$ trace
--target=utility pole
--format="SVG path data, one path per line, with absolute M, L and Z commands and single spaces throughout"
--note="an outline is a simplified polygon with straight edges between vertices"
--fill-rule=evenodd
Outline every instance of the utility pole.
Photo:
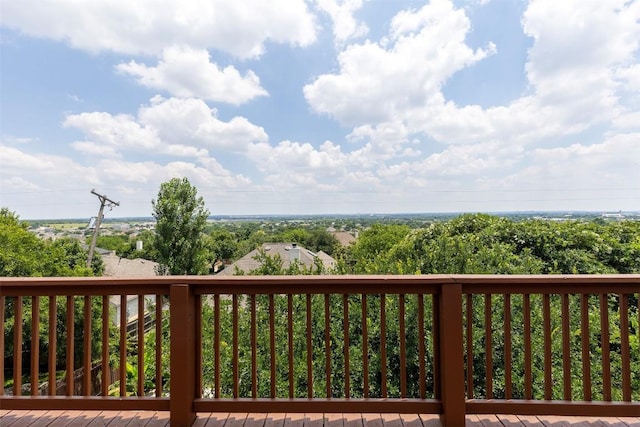
M 119 202 L 115 202 L 111 200 L 105 195 L 101 195 L 95 192 L 95 189 L 92 189 L 91 193 L 97 196 L 100 200 L 101 204 L 98 215 L 96 219 L 95 228 L 93 233 L 92 240 L 89 250 L 87 262 L 87 267 L 91 269 L 91 264 L 96 244 L 100 226 L 105 206 L 107 206 L 111 209 L 115 206 L 119 206 Z

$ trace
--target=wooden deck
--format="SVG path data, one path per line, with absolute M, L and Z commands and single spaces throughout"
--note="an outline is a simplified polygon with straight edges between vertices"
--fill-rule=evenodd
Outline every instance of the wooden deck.
M 292 414 L 200 413 L 194 425 L 198 427 L 373 427 L 442 427 L 439 416 L 435 415 L 379 414 Z M 7 427 L 45 426 L 50 427 L 118 427 L 122 426 L 133 427 L 160 427 L 169 426 L 169 412 L 137 411 L 52 411 L 0 410 L 0 426 Z M 467 415 L 466 420 L 466 427 L 640 427 L 640 417 L 600 418 L 545 416 L 481 415 Z

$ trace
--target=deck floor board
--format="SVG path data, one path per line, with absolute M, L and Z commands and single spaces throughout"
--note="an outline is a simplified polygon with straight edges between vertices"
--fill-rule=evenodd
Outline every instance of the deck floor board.
M 335 414 L 309 413 L 305 414 L 291 413 L 286 414 L 280 413 L 199 413 L 193 427 L 443 427 L 437 414 Z M 2 409 L 0 413 L 0 426 L 5 427 L 124 427 L 169 427 L 170 415 L 167 411 L 118 411 L 10 410 Z M 640 417 L 580 417 L 489 415 L 466 415 L 466 427 L 640 427 Z

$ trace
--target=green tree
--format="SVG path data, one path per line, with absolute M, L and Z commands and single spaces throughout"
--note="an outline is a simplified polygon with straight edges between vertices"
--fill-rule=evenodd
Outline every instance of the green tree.
M 20 221 L 18 215 L 3 207 L 0 211 L 0 276 L 9 277 L 34 277 L 43 276 L 56 277 L 102 275 L 103 263 L 99 257 L 95 257 L 91 269 L 86 267 L 87 254 L 78 241 L 66 238 L 54 240 L 42 240 L 29 231 L 27 223 Z
M 158 252 L 159 274 L 204 274 L 209 272 L 207 249 L 203 237 L 203 233 L 209 213 L 205 206 L 203 198 L 197 196 L 197 189 L 191 185 L 187 178 L 174 178 L 169 181 L 161 184 L 157 200 L 152 200 L 153 214 L 156 221 L 155 247 Z

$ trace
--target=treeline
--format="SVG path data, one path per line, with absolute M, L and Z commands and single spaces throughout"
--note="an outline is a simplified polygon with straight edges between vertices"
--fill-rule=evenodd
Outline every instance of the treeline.
M 640 221 L 605 222 L 601 221 L 557 221 L 535 220 L 516 221 L 484 214 L 466 214 L 449 221 L 435 223 L 423 228 L 412 229 L 404 225 L 375 225 L 362 232 L 356 243 L 345 250 L 340 259 L 339 273 L 368 274 L 597 274 L 640 273 Z
M 323 251 L 331 255 L 337 252 L 340 248 L 340 244 L 333 235 L 320 225 L 312 224 L 305 226 L 290 224 L 278 224 L 262 225 L 258 223 L 243 222 L 224 224 L 207 224 L 201 237 L 208 263 L 212 267 L 217 262 L 233 262 L 265 243 L 288 242 L 295 242 L 306 248 L 316 252 Z M 97 247 L 115 251 L 118 256 L 131 259 L 140 258 L 158 262 L 158 253 L 155 243 L 156 235 L 153 231 L 145 230 L 135 236 L 124 234 L 97 237 Z M 142 241 L 142 250 L 136 249 L 136 241 Z M 213 272 L 211 268 L 207 273 Z
M 338 267 L 330 273 L 340 274 L 608 274 L 640 272 L 640 221 L 621 221 L 581 220 L 577 221 L 517 220 L 482 214 L 465 214 L 453 219 L 426 224 L 413 222 L 407 224 L 393 223 L 375 223 L 359 230 L 359 238 L 352 246 L 342 247 L 324 224 L 276 223 L 272 224 L 244 222 L 208 224 L 202 236 L 211 265 L 217 261 L 232 262 L 267 242 L 295 242 L 313 251 L 324 251 L 338 260 Z M 124 235 L 99 237 L 97 246 L 113 250 L 122 257 L 156 260 L 157 252 L 154 248 L 154 232 L 144 231 L 135 237 Z M 260 269 L 259 274 L 291 274 L 299 272 L 277 268 L 277 261 L 264 258 L 263 262 L 276 263 L 276 268 Z M 136 251 L 136 240 L 144 242 L 142 251 Z

